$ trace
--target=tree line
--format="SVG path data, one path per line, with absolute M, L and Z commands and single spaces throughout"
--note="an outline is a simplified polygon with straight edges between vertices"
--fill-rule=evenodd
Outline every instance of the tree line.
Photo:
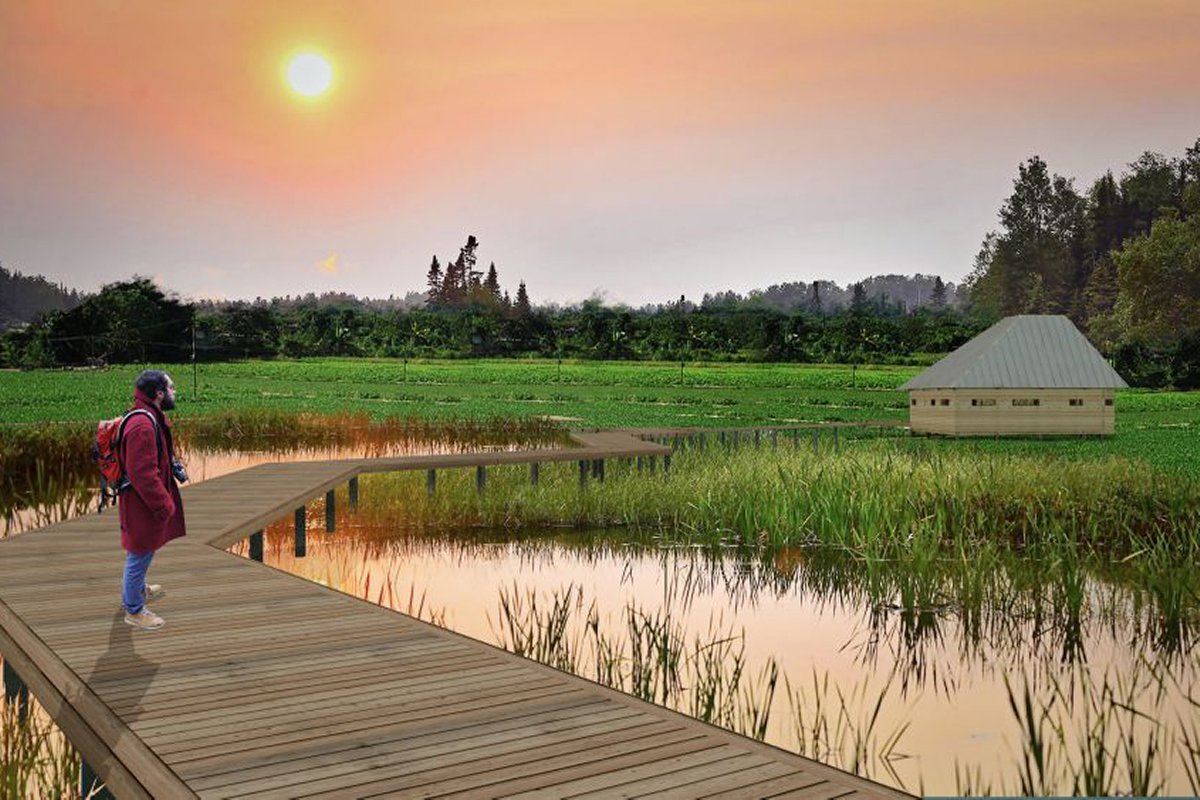
M 49 310 L 66 310 L 74 307 L 82 301 L 79 293 L 63 286 L 54 284 L 41 276 L 27 276 L 18 271 L 10 271 L 0 264 L 0 330 L 33 322 Z
M 711 305 L 704 308 L 682 302 L 644 310 L 607 306 L 593 299 L 569 308 L 502 309 L 484 304 L 447 308 L 432 304 L 418 308 L 377 310 L 346 301 L 323 302 L 318 298 L 197 306 L 166 295 L 147 278 L 108 285 L 73 309 L 48 313 L 39 324 L 0 334 L 0 359 L 6 366 L 37 367 L 132 362 L 187 361 L 194 351 L 198 360 L 317 356 L 380 357 L 539 357 L 558 358 L 891 363 L 921 362 L 959 346 L 981 330 L 979 324 L 952 308 L 905 313 L 895 307 L 863 306 L 820 316 L 801 310 L 787 312 L 760 305 Z
M 1111 356 L 1129 381 L 1150 386 L 1200 387 L 1200 139 L 1177 158 L 1147 151 L 1116 177 L 1110 169 L 1082 193 L 1075 189 L 1074 180 L 1051 172 L 1045 161 L 1035 156 L 1019 166 L 1012 193 L 999 210 L 1000 229 L 987 234 L 964 287 L 972 313 L 984 322 L 1019 313 L 1056 313 L 1068 315 L 1101 351 Z

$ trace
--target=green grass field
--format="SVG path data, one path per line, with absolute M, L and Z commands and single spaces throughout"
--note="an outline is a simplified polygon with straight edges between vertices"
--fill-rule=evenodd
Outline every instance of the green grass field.
M 457 361 L 323 359 L 315 360 L 201 364 L 198 368 L 198 392 L 194 391 L 191 365 L 167 365 L 179 388 L 178 420 L 223 410 L 261 408 L 300 412 L 359 411 L 377 419 L 395 416 L 443 420 L 546 417 L 561 418 L 568 427 L 674 426 L 721 427 L 789 424 L 824 421 L 907 420 L 906 395 L 895 388 L 921 369 L 917 367 L 861 367 L 802 365 L 658 363 L 485 360 Z M 1086 458 L 1117 454 L 1138 458 L 1156 467 L 1200 476 L 1200 393 L 1125 391 L 1117 395 L 1117 434 L 1111 439 L 992 440 L 944 440 L 932 446 Z M 133 365 L 103 370 L 0 372 L 0 423 L 86 422 L 118 414 L 129 402 L 132 381 L 142 367 Z

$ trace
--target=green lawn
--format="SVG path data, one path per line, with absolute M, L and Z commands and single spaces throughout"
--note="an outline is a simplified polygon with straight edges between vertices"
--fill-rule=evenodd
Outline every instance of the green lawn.
M 583 427 L 781 425 L 800 422 L 907 419 L 906 396 L 894 389 L 921 369 L 917 367 L 863 367 L 756 364 L 691 364 L 659 363 L 487 360 L 451 361 L 321 359 L 298 361 L 262 361 L 200 365 L 196 396 L 190 365 L 168 365 L 181 393 L 176 416 L 181 420 L 223 409 L 254 408 L 318 412 L 361 411 L 377 419 L 392 416 L 452 419 L 547 416 L 565 418 L 565 425 Z M 1200 475 L 1200 393 L 1128 391 L 1117 394 L 1117 434 L 1110 439 L 931 441 L 930 447 L 972 447 L 1085 458 L 1116 454 L 1140 458 L 1153 466 Z M 95 371 L 0 372 L 0 423 L 92 421 L 119 413 L 127 404 L 138 365 Z

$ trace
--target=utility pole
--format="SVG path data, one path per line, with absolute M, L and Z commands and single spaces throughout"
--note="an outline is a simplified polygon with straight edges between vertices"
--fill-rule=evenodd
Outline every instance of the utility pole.
M 196 348 L 196 329 L 194 320 L 193 319 L 192 334 L 192 351 L 191 355 L 193 370 L 193 400 L 198 400 Z

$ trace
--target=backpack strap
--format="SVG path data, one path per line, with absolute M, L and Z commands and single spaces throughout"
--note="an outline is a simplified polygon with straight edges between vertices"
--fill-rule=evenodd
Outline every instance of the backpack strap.
M 158 457 L 161 459 L 163 446 L 161 438 L 159 435 L 159 427 L 157 421 L 152 413 L 146 409 L 136 408 L 129 411 L 123 416 L 119 425 L 116 440 L 116 447 L 119 459 L 121 455 L 121 448 L 123 444 L 125 426 L 132 417 L 136 415 L 144 415 L 150 419 L 155 432 L 155 437 Z

